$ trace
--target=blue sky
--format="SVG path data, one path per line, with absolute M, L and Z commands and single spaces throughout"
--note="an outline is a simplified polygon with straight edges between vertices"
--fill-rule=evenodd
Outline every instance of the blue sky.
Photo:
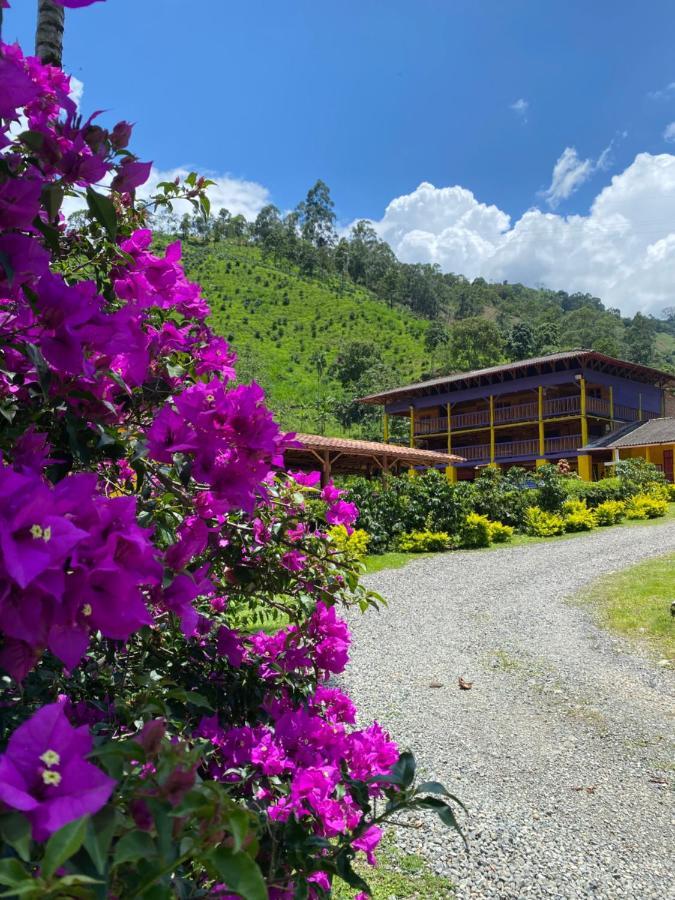
M 615 175 L 630 173 L 637 154 L 670 155 L 675 146 L 662 136 L 675 117 L 675 46 L 675 4 L 659 0 L 638 4 L 630 0 L 565 0 L 343 0 L 329 3 L 312 0 L 191 0 L 109 0 L 86 9 L 67 12 L 65 66 L 84 83 L 84 110 L 105 108 L 111 117 L 136 121 L 134 151 L 164 171 L 186 165 L 259 184 L 282 210 L 294 206 L 317 177 L 329 183 L 342 224 L 364 216 L 382 222 L 382 232 L 405 259 L 414 256 L 475 275 L 518 277 L 524 264 L 485 257 L 453 244 L 485 240 L 494 245 L 494 232 L 511 233 L 531 207 L 564 218 L 575 213 L 588 218 L 594 200 Z M 441 189 L 457 186 L 473 194 L 479 219 L 485 203 L 506 216 L 482 231 L 441 236 L 457 225 L 456 196 L 444 213 L 445 198 L 431 194 L 435 213 L 414 192 L 422 181 Z M 31 46 L 35 0 L 16 0 L 5 16 L 4 38 Z M 415 221 L 387 223 L 384 209 L 394 198 L 415 197 Z M 666 223 L 643 215 L 642 234 L 667 239 Z M 525 278 L 564 281 L 568 274 L 538 266 Z M 427 231 L 423 216 L 442 218 L 428 229 L 435 241 L 419 241 L 411 232 Z M 563 158 L 557 182 L 550 193 L 555 163 Z M 607 294 L 607 278 L 597 286 Z M 668 219 L 670 206 L 658 214 Z M 563 252 L 558 242 L 550 253 Z

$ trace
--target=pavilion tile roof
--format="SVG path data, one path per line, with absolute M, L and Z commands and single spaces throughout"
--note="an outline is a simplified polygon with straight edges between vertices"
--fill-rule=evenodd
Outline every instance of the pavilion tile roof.
M 641 375 L 654 383 L 675 383 L 674 375 L 646 366 L 612 357 L 590 349 L 577 349 L 568 351 L 563 351 L 546 355 L 465 372 L 458 372 L 392 389 L 360 398 L 359 402 L 373 404 L 381 404 L 387 401 L 402 398 L 409 395 L 426 392 L 430 389 L 463 381 L 469 381 L 540 365 L 577 360 L 581 363 L 593 360 L 598 362 L 617 366 Z
M 663 444 L 675 444 L 675 417 L 653 418 L 627 433 L 620 436 L 606 445 L 607 449 L 616 449 Z
M 438 451 L 379 442 L 301 433 L 295 433 L 295 440 L 307 449 L 320 451 L 324 450 L 355 455 L 370 456 L 374 455 L 385 456 L 405 462 L 422 465 L 441 465 L 445 466 L 462 461 L 463 457 Z

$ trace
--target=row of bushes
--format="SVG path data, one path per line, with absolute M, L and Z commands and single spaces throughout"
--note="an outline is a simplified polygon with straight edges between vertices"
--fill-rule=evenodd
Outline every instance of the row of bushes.
M 664 516 L 667 511 L 667 501 L 661 497 L 650 494 L 639 494 L 625 501 L 609 500 L 603 502 L 594 508 L 589 508 L 586 501 L 573 497 L 564 502 L 561 514 L 549 512 L 537 506 L 530 507 L 526 511 L 524 531 L 531 535 L 543 537 L 558 535 L 567 532 L 576 532 L 589 531 L 599 526 L 611 526 L 619 523 L 625 518 L 633 520 L 650 519 Z
M 357 527 L 366 534 L 368 551 L 378 553 L 393 550 L 425 552 L 458 547 L 478 547 L 509 540 L 514 531 L 545 536 L 616 524 L 624 518 L 651 518 L 665 514 L 668 500 L 675 500 L 674 486 L 666 484 L 663 474 L 654 466 L 641 459 L 617 462 L 615 476 L 592 483 L 584 482 L 571 472 L 563 460 L 558 466 L 546 465 L 534 472 L 514 467 L 505 472 L 487 466 L 475 481 L 450 484 L 443 473 L 433 470 L 420 474 L 408 474 L 386 480 L 358 478 L 347 479 L 345 485 L 360 512 Z

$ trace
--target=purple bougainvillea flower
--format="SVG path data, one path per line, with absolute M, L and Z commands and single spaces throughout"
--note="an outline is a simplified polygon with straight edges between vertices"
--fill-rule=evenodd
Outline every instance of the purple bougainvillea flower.
M 152 162 L 143 162 L 129 158 L 125 158 L 111 184 L 111 189 L 120 193 L 129 193 L 147 181 L 152 167 Z
M 309 487 L 315 487 L 320 483 L 321 475 L 319 471 L 314 471 L 307 473 L 300 471 L 289 472 L 289 476 L 295 480 L 297 484 Z
M 353 847 L 358 850 L 362 850 L 366 855 L 369 864 L 375 866 L 376 862 L 374 855 L 374 851 L 380 842 L 382 835 L 382 831 L 378 826 L 372 825 L 358 838 L 352 842 Z
M 5 753 L 0 757 L 0 800 L 9 807 L 25 813 L 32 825 L 33 839 L 42 842 L 65 825 L 85 815 L 95 813 L 105 805 L 115 785 L 115 781 L 85 759 L 92 747 L 92 740 L 86 726 L 73 728 L 66 716 L 63 704 L 55 703 L 41 708 L 12 734 Z
M 358 509 L 354 503 L 339 500 L 327 509 L 326 516 L 326 521 L 332 525 L 343 525 L 348 528 L 355 522 L 358 516 Z
M 54 3 L 63 7 L 70 8 L 82 8 L 91 5 L 96 2 L 105 2 L 105 0 L 53 0 Z

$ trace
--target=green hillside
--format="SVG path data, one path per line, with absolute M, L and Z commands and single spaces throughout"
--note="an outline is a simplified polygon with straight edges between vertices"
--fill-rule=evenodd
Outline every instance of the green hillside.
M 185 217 L 180 228 L 187 274 L 201 283 L 212 309 L 212 325 L 238 351 L 240 378 L 259 381 L 285 428 L 362 437 L 381 437 L 380 411 L 353 403 L 356 397 L 439 374 L 472 369 L 568 349 L 587 348 L 675 372 L 675 306 L 665 310 L 663 319 L 639 314 L 626 318 L 594 296 L 507 283 L 493 283 L 442 272 L 435 265 L 399 263 L 388 246 L 360 222 L 349 239 L 323 238 L 291 215 L 282 221 L 272 207 L 266 207 L 252 224 L 221 211 L 217 220 Z M 405 440 L 404 421 L 396 419 L 394 426 L 403 429 L 397 437 Z M 323 211 L 330 227 L 332 213 Z
M 325 425 L 326 430 L 335 433 L 343 430 L 331 414 L 331 407 L 346 393 L 334 376 L 333 369 L 337 356 L 356 340 L 379 346 L 390 385 L 408 382 L 419 377 L 429 359 L 423 342 L 429 322 L 401 308 L 392 309 L 366 291 L 348 282 L 341 286 L 337 279 L 320 280 L 301 276 L 291 267 L 286 271 L 264 262 L 258 248 L 226 242 L 215 245 L 188 244 L 183 251 L 188 275 L 200 282 L 212 308 L 212 327 L 227 338 L 240 356 L 239 377 L 256 380 L 266 389 L 272 405 L 286 427 L 309 430 Z

